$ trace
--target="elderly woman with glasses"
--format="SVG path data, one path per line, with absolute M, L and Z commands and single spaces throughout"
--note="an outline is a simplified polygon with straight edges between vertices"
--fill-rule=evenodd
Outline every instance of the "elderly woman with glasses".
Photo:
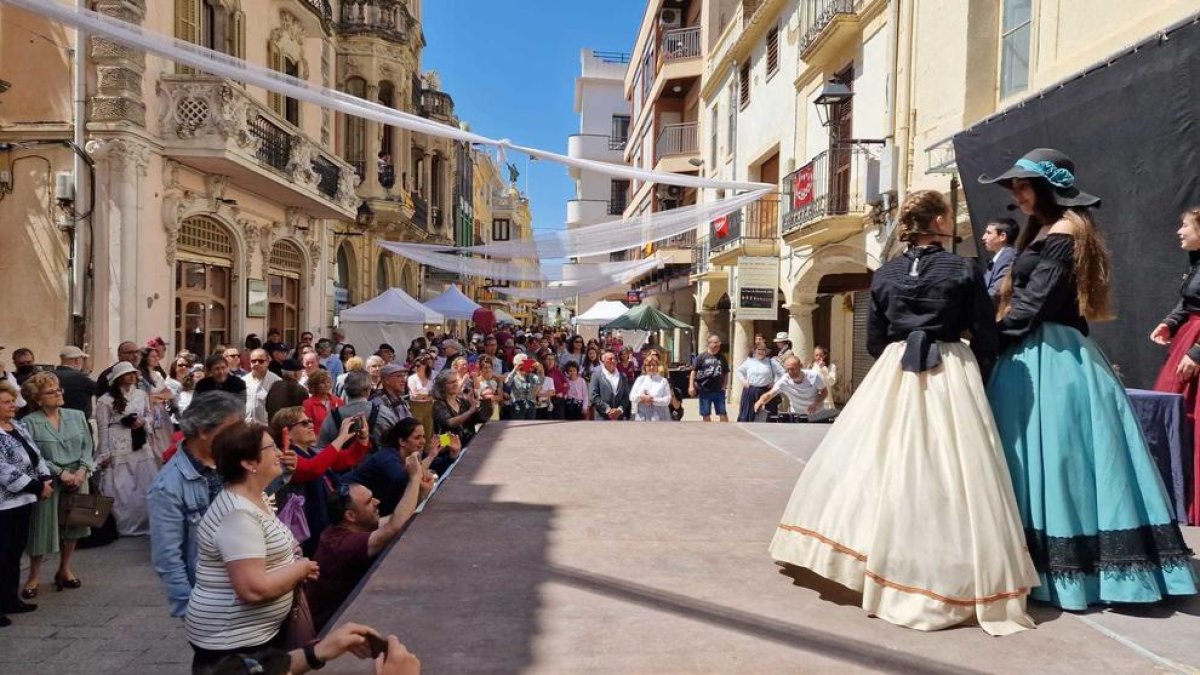
M 302 406 L 305 412 L 313 422 L 315 429 L 320 430 L 326 417 L 334 410 L 341 407 L 345 404 L 344 399 L 332 393 L 333 381 L 329 373 L 323 370 L 318 370 L 309 376 L 306 386 L 310 394 L 309 398 L 305 400 Z
M 466 447 L 475 433 L 479 415 L 479 405 L 477 400 L 464 396 L 457 375 L 451 370 L 445 370 L 436 377 L 434 388 L 433 418 L 435 434 L 454 434 L 460 438 L 463 446 Z
M 18 390 L 15 385 L 7 380 L 0 380 L 0 628 L 12 624 L 5 614 L 30 612 L 36 609 L 36 605 L 26 603 L 18 597 L 21 555 L 26 546 L 31 516 L 36 503 L 50 498 L 53 491 L 50 471 L 32 437 L 20 421 L 16 420 Z
M 226 656 L 261 648 L 282 646 L 284 638 L 281 628 L 292 607 L 294 592 L 298 585 L 317 578 L 320 570 L 315 562 L 295 555 L 296 542 L 286 525 L 278 519 L 264 497 L 264 489 L 283 474 L 282 453 L 264 426 L 254 423 L 239 422 L 221 431 L 212 442 L 217 470 L 226 484 L 204 514 L 199 530 L 199 552 L 195 582 L 186 611 L 186 635 L 194 650 L 193 671 L 203 672 Z
M 351 429 L 357 417 L 348 417 L 343 420 L 337 437 L 325 448 L 317 448 L 315 420 L 306 413 L 305 408 L 297 406 L 279 409 L 272 418 L 270 432 L 277 445 L 286 450 L 288 445 L 297 455 L 297 462 L 287 487 L 282 491 L 289 496 L 298 494 L 304 497 L 304 509 L 311 536 L 300 544 L 306 555 L 312 555 L 319 541 L 320 533 L 328 524 L 329 488 L 337 482 L 337 474 L 355 468 L 370 451 L 370 431 L 364 420 L 356 431 Z M 277 502 L 281 507 L 284 500 L 277 497 Z
M 23 384 L 24 396 L 33 411 L 22 420 L 40 450 L 55 480 L 53 492 L 49 499 L 39 502 L 34 510 L 26 552 L 30 559 L 30 566 L 21 597 L 28 599 L 36 597 L 40 584 L 40 566 L 44 555 L 61 551 L 59 566 L 53 581 L 57 590 L 80 588 L 81 582 L 72 572 L 71 564 L 78 540 L 91 534 L 88 527 L 60 527 L 58 510 L 60 499 L 64 493 L 88 494 L 88 478 L 95 470 L 91 429 L 83 412 L 63 407 L 63 392 L 56 375 L 43 371 L 34 375 Z

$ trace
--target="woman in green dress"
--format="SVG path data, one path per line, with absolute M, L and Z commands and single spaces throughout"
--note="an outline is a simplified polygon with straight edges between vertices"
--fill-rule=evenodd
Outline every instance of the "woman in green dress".
M 94 450 L 92 433 L 84 413 L 78 410 L 64 408 L 63 392 L 56 375 L 42 371 L 23 383 L 23 395 L 33 411 L 22 420 L 41 450 L 54 478 L 52 497 L 35 505 L 26 552 L 30 558 L 29 573 L 21 595 L 28 600 L 37 596 L 40 582 L 40 567 L 44 555 L 61 551 L 59 567 L 54 579 L 56 590 L 80 588 L 81 582 L 72 572 L 71 564 L 77 541 L 91 534 L 89 527 L 60 527 L 58 514 L 60 499 L 64 491 L 88 494 L 88 479 L 96 468 L 93 457 Z

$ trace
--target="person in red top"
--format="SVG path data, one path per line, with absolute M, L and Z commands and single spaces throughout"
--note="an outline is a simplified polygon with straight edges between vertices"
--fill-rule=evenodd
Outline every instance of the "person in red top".
M 270 432 L 279 447 L 296 452 L 296 464 L 285 487 L 281 491 L 288 499 L 297 494 L 303 496 L 305 514 L 311 536 L 300 545 L 308 557 L 315 551 L 321 531 L 328 525 L 328 502 L 336 486 L 335 472 L 346 471 L 358 465 L 371 449 L 366 420 L 360 420 L 361 428 L 352 433 L 351 428 L 357 418 L 349 417 L 343 420 L 338 436 L 326 447 L 319 449 L 315 447 L 317 436 L 312 420 L 300 406 L 282 408 L 272 417 Z M 276 498 L 282 506 L 284 499 Z
M 327 416 L 333 410 L 344 406 L 344 400 L 332 393 L 333 387 L 332 377 L 325 371 L 319 370 L 308 376 L 306 384 L 311 396 L 302 403 L 304 411 L 313 422 L 315 429 L 320 430 Z
M 381 518 L 378 500 L 367 487 L 358 483 L 344 482 L 330 501 L 330 516 L 336 521 L 322 532 L 314 558 L 322 571 L 320 578 L 309 584 L 308 597 L 315 627 L 319 630 L 329 621 L 369 569 L 377 556 L 402 530 L 415 511 L 418 504 L 433 489 L 435 478 L 427 471 L 420 452 L 407 455 L 404 462 L 409 481 L 397 507 L 391 516 Z

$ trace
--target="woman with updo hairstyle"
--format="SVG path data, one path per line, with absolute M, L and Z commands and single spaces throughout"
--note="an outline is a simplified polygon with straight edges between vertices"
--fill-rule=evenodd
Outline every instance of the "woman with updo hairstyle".
M 1176 232 L 1181 248 L 1189 253 L 1190 268 L 1184 276 L 1179 291 L 1181 298 L 1170 313 L 1156 327 L 1149 337 L 1153 343 L 1170 347 L 1167 359 L 1158 376 L 1154 386 L 1155 391 L 1184 395 L 1187 413 L 1193 432 L 1193 485 L 1200 485 L 1200 434 L 1194 434 L 1196 420 L 1200 417 L 1200 398 L 1197 394 L 1197 376 L 1200 371 L 1200 205 L 1186 211 L 1181 215 L 1179 227 Z M 1189 525 L 1200 525 L 1200 499 L 1194 493 L 1187 507 Z
M 997 421 L 1031 553 L 1041 579 L 1032 597 L 1075 612 L 1094 604 L 1156 602 L 1169 595 L 1196 594 L 1189 549 L 1174 518 L 1163 482 L 1124 387 L 1105 356 L 1089 335 L 1089 322 L 1109 319 L 1110 256 L 1091 211 L 1101 200 L 1076 186 L 1076 165 L 1063 152 L 1043 147 L 1029 152 L 998 178 L 980 177 L 981 182 L 1004 186 L 1028 220 L 1017 241 L 1018 252 L 1002 290 L 998 325 L 1004 346 L 986 391 Z
M 917 191 L 904 200 L 899 212 L 901 236 L 908 249 L 873 273 L 866 342 L 875 363 L 822 442 L 799 479 L 769 550 L 776 561 L 806 568 L 863 594 L 862 607 L 870 614 L 902 626 L 931 631 L 973 621 L 991 635 L 1008 635 L 1034 626 L 1025 611 L 1026 597 L 1038 578 L 1028 553 L 995 422 L 985 402 L 983 376 L 994 359 L 998 341 L 990 299 L 976 262 L 943 250 L 942 242 L 954 235 L 955 218 L 946 199 L 937 191 Z

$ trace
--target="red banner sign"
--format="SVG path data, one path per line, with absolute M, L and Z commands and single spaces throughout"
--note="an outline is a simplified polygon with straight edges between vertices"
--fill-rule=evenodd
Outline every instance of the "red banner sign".
M 813 201 L 813 171 L 814 167 L 811 162 L 796 172 L 793 179 L 792 210 L 797 210 L 809 204 Z
M 717 238 L 722 238 L 727 236 L 729 232 L 729 220 L 727 215 L 725 216 L 721 216 L 712 221 L 712 223 L 714 230 L 714 236 Z

